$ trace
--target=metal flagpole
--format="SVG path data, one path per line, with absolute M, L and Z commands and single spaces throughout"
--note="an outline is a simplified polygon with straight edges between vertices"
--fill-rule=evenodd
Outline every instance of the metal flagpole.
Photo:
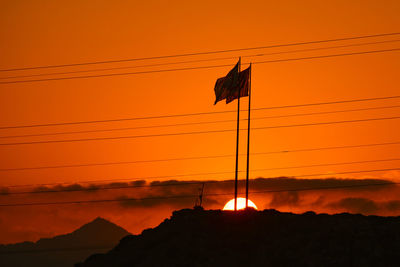
M 236 158 L 235 177 L 235 183 L 234 202 L 234 210 L 237 211 L 237 198 L 238 180 L 238 160 L 239 142 L 239 123 L 240 105 L 240 88 L 238 85 L 238 100 L 237 119 L 237 129 L 236 148 Z M 241 70 L 241 57 L 239 57 L 238 71 L 240 72 Z
M 250 142 L 250 120 L 251 102 L 251 69 L 252 65 L 250 62 L 249 76 L 249 80 L 248 103 L 248 120 L 247 145 L 247 161 L 246 180 L 246 209 L 248 206 L 248 200 L 249 182 L 249 160 Z

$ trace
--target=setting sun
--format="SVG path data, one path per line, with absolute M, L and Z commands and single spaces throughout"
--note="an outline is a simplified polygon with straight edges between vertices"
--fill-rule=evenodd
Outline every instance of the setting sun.
M 238 210 L 245 209 L 246 205 L 246 199 L 244 198 L 237 198 L 237 208 Z M 234 199 L 232 199 L 226 203 L 223 209 L 224 210 L 234 210 Z M 254 209 L 258 209 L 256 205 L 250 200 L 248 200 L 248 206 L 254 208 Z

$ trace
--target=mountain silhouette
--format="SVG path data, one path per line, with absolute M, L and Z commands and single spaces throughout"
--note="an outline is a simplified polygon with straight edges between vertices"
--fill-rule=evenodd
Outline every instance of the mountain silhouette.
M 93 253 L 105 252 L 115 246 L 121 238 L 130 234 L 126 230 L 100 217 L 68 234 L 56 236 L 52 238 L 45 238 L 41 239 L 36 242 L 26 242 L 8 245 L 0 245 L 0 266 L 14 267 L 19 266 L 56 266 L 61 267 L 72 266 L 77 262 L 83 260 Z
M 156 228 L 143 231 L 141 235 L 130 235 L 123 238 L 117 246 L 106 254 L 94 254 L 82 263 L 77 263 L 75 267 L 105 267 L 152 266 L 319 266 L 399 266 L 400 238 L 400 217 L 383 217 L 344 213 L 335 215 L 317 214 L 310 212 L 302 214 L 282 213 L 275 210 L 267 210 L 261 211 L 249 210 L 236 212 L 215 210 L 211 211 L 185 209 L 174 212 L 171 218 L 164 221 Z

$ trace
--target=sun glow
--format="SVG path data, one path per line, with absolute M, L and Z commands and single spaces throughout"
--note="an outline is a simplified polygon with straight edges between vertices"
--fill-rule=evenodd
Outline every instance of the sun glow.
M 237 208 L 238 210 L 245 209 L 246 205 L 246 199 L 244 198 L 237 198 Z M 234 199 L 233 199 L 229 201 L 225 204 L 223 210 L 234 210 Z M 254 209 L 258 209 L 256 205 L 250 200 L 248 200 L 248 206 L 254 208 Z

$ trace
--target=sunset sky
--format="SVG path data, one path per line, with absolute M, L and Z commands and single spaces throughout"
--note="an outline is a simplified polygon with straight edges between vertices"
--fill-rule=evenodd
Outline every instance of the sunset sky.
M 399 96 L 400 50 L 368 54 L 264 63 L 259 62 L 371 51 L 400 49 L 400 34 L 343 41 L 249 50 L 215 54 L 65 67 L 6 71 L 19 68 L 141 58 L 255 47 L 400 32 L 400 2 L 395 0 L 379 1 L 127 1 L 15 1 L 1 0 L 0 9 L 0 204 L 118 199 L 114 202 L 14 207 L 0 207 L 0 243 L 22 242 L 69 232 L 98 216 L 111 220 L 134 234 L 158 224 L 174 210 L 193 207 L 196 198 L 127 201 L 123 198 L 166 197 L 180 195 L 197 195 L 202 180 L 214 180 L 205 187 L 205 193 L 232 193 L 232 195 L 205 196 L 204 208 L 220 209 L 234 196 L 232 182 L 219 182 L 234 179 L 236 112 L 152 119 L 40 127 L 8 128 L 4 127 L 200 113 L 235 111 L 238 103 L 213 105 L 215 80 L 227 74 L 241 55 L 244 68 L 253 61 L 252 78 L 252 128 L 380 118 L 392 119 L 310 126 L 256 129 L 251 132 L 251 152 L 260 154 L 251 156 L 251 178 L 272 178 L 255 180 L 249 190 L 276 190 L 400 181 L 399 144 L 294 152 L 303 149 L 400 142 L 399 127 L 400 98 L 294 108 L 260 109 L 270 107 L 393 96 Z M 272 208 L 293 212 L 360 212 L 365 214 L 400 215 L 400 195 L 397 186 L 365 187 L 342 190 L 325 190 L 280 192 L 249 195 L 259 209 Z M 153 181 L 176 183 L 197 182 L 193 185 L 163 186 L 81 192 L 9 194 L 15 192 L 57 190 L 75 188 L 124 186 L 137 179 L 136 185 L 148 185 Z M 227 132 L 89 141 L 10 145 L 4 144 L 55 140 L 154 135 L 188 132 L 226 130 L 233 130 Z M 77 76 L 128 73 L 210 66 L 228 65 L 221 67 L 92 78 L 15 83 L 6 82 Z M 18 170 L 7 169 L 184 158 L 204 157 L 200 159 L 77 167 Z M 42 136 L 8 137 L 12 136 L 139 127 L 149 128 Z M 246 131 L 240 131 L 240 153 L 246 153 Z M 226 122 L 164 127 L 152 126 L 218 121 Z M 287 115 L 339 111 L 339 113 L 283 117 Z M 240 156 L 239 170 L 245 171 L 246 157 Z M 387 171 L 355 173 L 359 171 L 383 169 Z M 241 107 L 246 109 L 248 98 L 241 100 Z M 88 71 L 104 68 L 121 68 L 116 70 Z M 245 128 L 248 122 L 242 119 L 240 128 Z M 66 74 L 38 75 L 65 72 L 75 72 Z M 274 177 L 298 177 L 289 180 Z M 245 188 L 240 182 L 240 196 Z M 246 119 L 247 113 L 242 111 L 241 118 Z M 239 178 L 245 178 L 245 172 L 240 172 Z M 342 179 L 322 180 L 329 177 Z

